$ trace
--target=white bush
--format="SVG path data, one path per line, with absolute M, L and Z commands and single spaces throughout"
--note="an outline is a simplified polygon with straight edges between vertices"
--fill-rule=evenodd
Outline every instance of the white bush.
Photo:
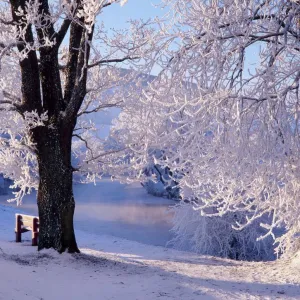
M 264 260 L 272 260 L 276 258 L 274 251 L 274 242 L 271 236 L 257 242 L 257 238 L 263 234 L 263 230 L 259 225 L 259 219 L 250 225 L 241 230 L 236 230 L 231 227 L 236 221 L 240 222 L 244 217 L 242 213 L 235 212 L 226 214 L 222 217 L 216 216 L 215 217 L 201 216 L 200 212 L 193 209 L 191 203 L 182 202 L 173 208 L 174 215 L 172 232 L 176 235 L 167 245 L 182 250 L 190 250 L 202 254 L 224 257 L 240 260 L 251 260 L 255 261 Z

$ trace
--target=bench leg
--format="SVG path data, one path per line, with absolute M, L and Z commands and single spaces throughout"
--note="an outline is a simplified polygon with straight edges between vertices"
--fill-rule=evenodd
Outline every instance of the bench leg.
M 32 232 L 32 246 L 37 246 L 38 244 L 38 232 Z
M 15 232 L 16 236 L 16 242 L 19 243 L 21 242 L 21 232 Z
M 21 242 L 21 217 L 20 215 L 16 215 L 16 229 L 15 227 L 16 240 L 17 244 L 19 242 Z
M 33 220 L 32 236 L 32 246 L 37 246 L 38 244 L 38 220 L 39 219 L 35 218 Z

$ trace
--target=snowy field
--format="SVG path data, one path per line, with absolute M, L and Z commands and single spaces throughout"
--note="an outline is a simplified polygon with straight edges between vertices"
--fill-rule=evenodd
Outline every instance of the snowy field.
M 143 244 L 133 241 L 135 234 L 139 234 L 138 223 L 143 224 L 141 230 L 152 226 L 152 229 L 144 234 L 144 240 L 149 232 L 156 230 L 156 236 L 160 236 L 169 225 L 169 215 L 164 213 L 168 200 L 150 197 L 138 186 L 125 186 L 114 183 L 103 182 L 94 189 L 99 189 L 99 194 L 96 198 L 91 189 L 77 186 L 76 193 L 78 205 L 76 229 L 77 239 L 82 253 L 75 255 L 64 254 L 60 255 L 53 251 L 37 252 L 35 247 L 30 246 L 30 235 L 24 235 L 25 241 L 19 245 L 14 242 L 14 215 L 17 210 L 11 206 L 0 204 L 0 300 L 33 299 L 45 300 L 86 299 L 146 300 L 155 299 L 201 300 L 226 299 L 300 299 L 300 258 L 296 257 L 288 261 L 258 263 L 242 262 L 197 255 L 157 246 Z M 108 234 L 107 228 L 115 222 L 115 230 L 122 230 L 122 226 L 130 226 L 119 235 L 126 235 L 132 227 L 136 230 L 124 239 Z M 33 204 L 29 201 L 21 208 L 28 212 L 34 212 Z M 81 224 L 89 220 L 89 226 L 83 228 Z M 141 215 L 142 208 L 145 208 L 145 213 Z M 114 193 L 109 194 L 110 189 L 114 189 Z M 100 210 L 106 207 L 104 213 Z

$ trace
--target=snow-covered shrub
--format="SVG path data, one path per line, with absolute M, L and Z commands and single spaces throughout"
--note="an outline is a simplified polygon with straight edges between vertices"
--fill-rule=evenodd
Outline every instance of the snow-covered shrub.
M 244 213 L 238 212 L 227 213 L 222 217 L 217 216 L 213 217 L 203 216 L 198 211 L 193 209 L 193 204 L 182 201 L 172 209 L 174 213 L 172 230 L 175 235 L 173 239 L 167 245 L 182 250 L 190 250 L 202 254 L 224 257 L 240 260 L 249 260 L 253 261 L 268 260 L 272 260 L 276 258 L 274 251 L 274 242 L 271 236 L 259 241 L 256 240 L 263 234 L 263 230 L 259 224 L 261 220 L 257 220 L 250 225 L 241 230 L 236 230 L 231 227 L 236 222 L 241 222 L 245 217 Z M 267 218 L 265 215 L 263 218 Z

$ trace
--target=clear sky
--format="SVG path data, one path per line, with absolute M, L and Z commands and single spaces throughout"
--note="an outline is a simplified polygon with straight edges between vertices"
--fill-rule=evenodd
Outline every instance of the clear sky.
M 121 7 L 120 4 L 114 4 L 104 9 L 101 15 L 98 17 L 99 21 L 103 21 L 105 28 L 121 29 L 128 26 L 127 21 L 131 19 L 139 19 L 148 20 L 149 18 L 153 18 L 157 16 L 162 16 L 165 12 L 159 7 L 155 7 L 155 5 L 160 4 L 162 0 L 129 0 L 125 5 Z M 97 135 L 102 138 L 106 138 L 109 134 L 112 119 L 118 116 L 120 110 L 116 109 L 109 109 L 106 111 L 95 114 L 89 115 L 89 119 L 95 122 L 96 126 L 99 130 Z
M 114 4 L 104 9 L 100 17 L 104 23 L 106 28 L 111 28 L 120 29 L 126 27 L 126 21 L 130 19 L 141 19 L 146 20 L 153 17 L 158 16 L 163 16 L 163 10 L 159 7 L 154 7 L 162 2 L 159 0 L 129 0 L 125 5 L 121 7 L 120 4 Z

